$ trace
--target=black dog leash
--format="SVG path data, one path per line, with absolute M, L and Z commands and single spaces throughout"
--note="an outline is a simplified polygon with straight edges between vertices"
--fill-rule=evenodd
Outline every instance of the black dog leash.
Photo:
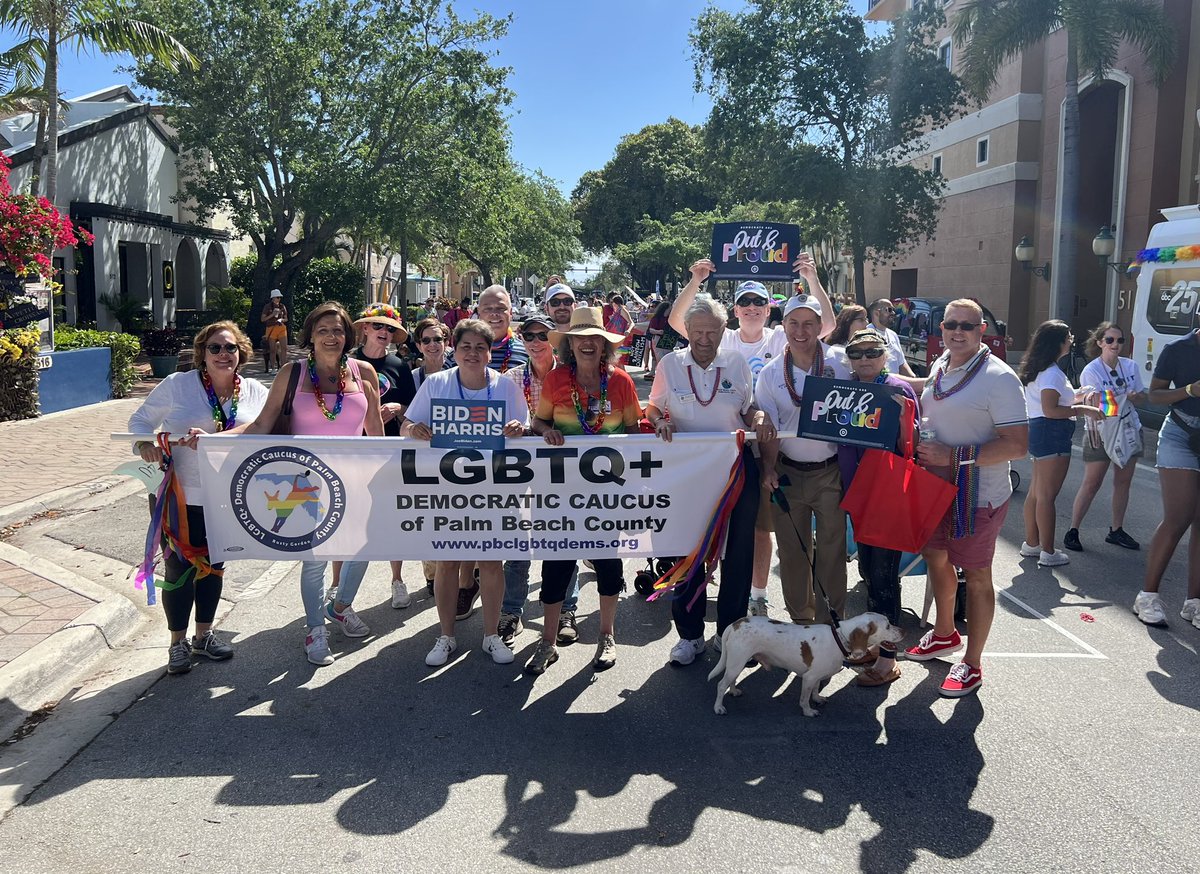
M 809 563 L 813 581 L 817 588 L 825 604 L 830 618 L 829 625 L 832 631 L 835 642 L 846 660 L 851 657 L 850 651 L 844 642 L 839 626 L 840 620 L 819 580 L 815 566 L 815 558 L 805 545 L 804 539 L 790 514 L 790 506 L 781 487 L 776 487 L 772 493 L 772 499 L 786 515 L 797 536 L 798 541 Z

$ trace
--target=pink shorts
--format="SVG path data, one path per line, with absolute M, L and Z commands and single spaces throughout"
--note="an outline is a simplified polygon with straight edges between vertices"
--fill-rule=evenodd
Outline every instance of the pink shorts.
M 981 507 L 974 512 L 975 531 L 972 535 L 957 539 L 952 538 L 954 509 L 952 505 L 924 548 L 922 552 L 946 551 L 953 566 L 965 569 L 979 569 L 991 567 L 996 543 L 1010 504 L 1010 499 L 997 508 Z

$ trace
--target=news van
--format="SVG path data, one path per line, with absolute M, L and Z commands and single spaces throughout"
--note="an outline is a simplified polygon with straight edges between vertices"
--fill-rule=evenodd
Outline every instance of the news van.
M 1145 248 L 1134 263 L 1139 267 L 1134 300 L 1132 325 L 1133 349 L 1127 353 L 1142 371 L 1143 382 L 1148 386 L 1159 354 L 1166 345 L 1179 340 L 1198 327 L 1197 313 L 1200 300 L 1200 204 L 1161 209 L 1165 220 L 1151 227 Z

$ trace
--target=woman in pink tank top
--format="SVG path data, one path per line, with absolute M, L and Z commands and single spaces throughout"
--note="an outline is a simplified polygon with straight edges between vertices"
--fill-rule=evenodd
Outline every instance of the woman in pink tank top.
M 307 361 L 293 361 L 281 367 L 259 418 L 244 428 L 244 433 L 270 433 L 277 422 L 294 368 L 301 368 L 292 407 L 289 430 L 292 435 L 321 436 L 384 436 L 379 404 L 378 379 L 370 364 L 347 357 L 355 339 L 353 324 L 346 310 L 337 302 L 325 302 L 309 313 L 300 332 L 299 345 L 309 352 Z M 366 637 L 370 630 L 350 606 L 366 571 L 367 562 L 344 561 L 336 601 L 324 603 L 324 574 L 327 561 L 302 561 L 301 590 L 308 624 L 304 645 L 308 661 L 316 665 L 332 665 L 325 622 L 328 617 L 347 637 Z M 297 481 L 292 490 L 303 493 L 307 471 L 297 470 Z

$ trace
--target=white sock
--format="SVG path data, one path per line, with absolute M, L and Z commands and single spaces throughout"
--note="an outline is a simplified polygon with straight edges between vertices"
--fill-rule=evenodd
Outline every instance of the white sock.
M 765 587 L 761 588 L 757 587 L 752 587 L 750 598 L 755 599 L 761 599 L 765 600 L 767 591 Z

